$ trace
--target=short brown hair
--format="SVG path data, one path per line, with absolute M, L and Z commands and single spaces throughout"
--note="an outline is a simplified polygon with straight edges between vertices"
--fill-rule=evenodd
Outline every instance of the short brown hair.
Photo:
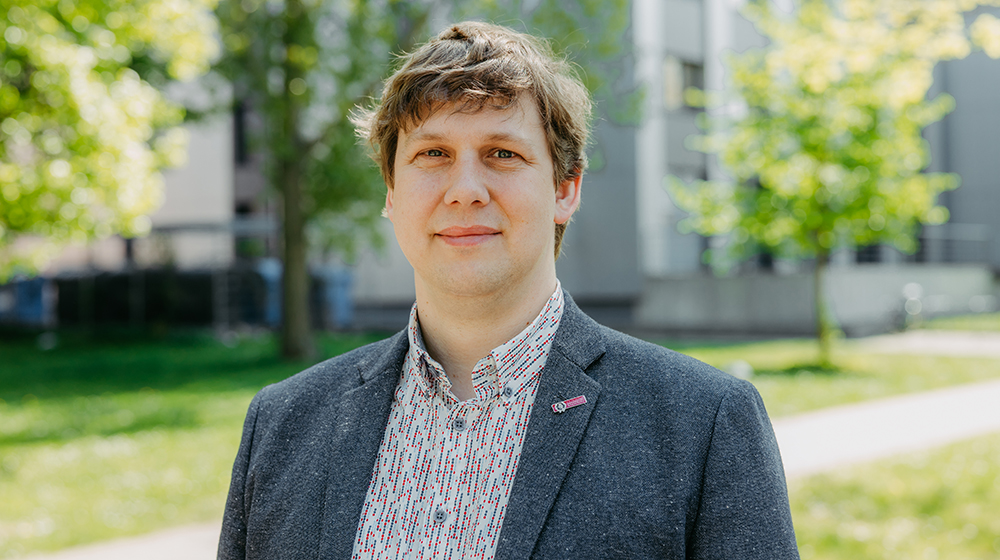
M 403 64 L 386 82 L 380 101 L 372 108 L 360 111 L 353 117 L 359 136 L 367 141 L 388 188 L 393 188 L 394 160 L 400 131 L 414 126 L 445 104 L 460 102 L 462 111 L 477 111 L 487 106 L 501 109 L 514 105 L 519 95 L 525 93 L 533 99 L 541 117 L 554 169 L 555 185 L 582 174 L 587 166 L 586 147 L 589 136 L 592 104 L 589 94 L 568 62 L 554 55 L 547 43 L 535 37 L 493 24 L 469 21 L 453 25 L 403 59 Z M 558 256 L 566 224 L 555 224 L 555 255 Z

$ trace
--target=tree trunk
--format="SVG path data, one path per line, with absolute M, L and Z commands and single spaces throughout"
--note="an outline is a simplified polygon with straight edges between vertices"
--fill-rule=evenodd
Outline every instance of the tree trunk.
M 283 248 L 284 252 L 282 342 L 282 354 L 286 359 L 301 360 L 312 358 L 315 352 L 310 322 L 309 305 L 309 276 L 306 256 L 307 252 L 304 228 L 305 224 L 302 208 L 301 175 L 298 162 L 285 160 L 282 164 L 280 181 L 283 197 Z
M 292 360 L 304 360 L 313 358 L 316 352 L 311 329 L 309 307 L 310 280 L 308 270 L 303 201 L 303 161 L 302 144 L 297 127 L 302 101 L 292 93 L 290 85 L 293 80 L 303 77 L 303 70 L 288 60 L 283 64 L 284 78 L 282 129 L 285 144 L 278 150 L 279 170 L 279 181 L 283 199 L 282 210 L 283 256 L 284 260 L 283 288 L 282 353 L 284 358 Z M 286 30 L 284 40 L 286 45 L 294 44 L 295 34 L 300 31 L 304 16 L 301 4 L 296 0 L 287 0 L 286 5 Z
M 831 348 L 833 336 L 833 325 L 825 299 L 825 289 L 826 277 L 829 260 L 829 251 L 822 250 L 817 254 L 814 275 L 814 298 L 817 342 L 819 355 L 818 360 L 821 367 L 832 367 L 831 354 Z

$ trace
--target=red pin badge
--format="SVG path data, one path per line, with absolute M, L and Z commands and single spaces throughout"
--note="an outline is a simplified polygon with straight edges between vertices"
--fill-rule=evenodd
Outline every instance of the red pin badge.
M 554 412 L 558 414 L 564 412 L 570 408 L 582 405 L 587 403 L 586 397 L 583 395 L 555 403 L 551 405 Z

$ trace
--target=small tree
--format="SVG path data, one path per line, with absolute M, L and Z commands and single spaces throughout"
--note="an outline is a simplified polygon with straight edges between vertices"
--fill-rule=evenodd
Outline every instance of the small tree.
M 178 165 L 185 160 L 186 134 L 179 127 L 185 112 L 157 91 L 174 80 L 190 80 L 208 69 L 209 60 L 216 54 L 214 0 L 0 0 L 0 251 L 0 283 L 16 272 L 37 272 L 64 244 L 103 238 L 118 233 L 128 236 L 145 234 L 151 227 L 147 215 L 158 207 L 162 194 L 161 167 Z
M 529 22 L 531 30 L 559 38 L 558 46 L 582 46 L 589 71 L 583 72 L 591 88 L 609 92 L 615 82 L 606 71 L 606 62 L 623 54 L 620 38 L 627 25 L 628 1 L 579 0 L 569 5 L 545 0 L 527 12 L 519 0 L 502 3 L 487 0 L 459 3 L 452 0 L 349 0 L 223 0 L 217 9 L 226 53 L 216 68 L 233 83 L 236 100 L 246 100 L 264 123 L 256 144 L 264 156 L 265 172 L 281 201 L 284 273 L 283 292 L 282 352 L 286 358 L 303 359 L 315 353 L 309 321 L 307 253 L 310 242 L 350 256 L 364 242 L 377 239 L 378 217 L 384 203 L 385 187 L 357 141 L 348 117 L 353 108 L 377 95 L 396 53 L 407 51 L 430 34 L 428 23 L 433 14 L 463 17 L 488 16 L 495 21 Z M 581 30 L 600 30 L 591 41 Z
M 349 252 L 367 236 L 373 235 L 383 196 L 376 173 L 357 144 L 348 116 L 357 103 L 374 93 L 394 48 L 410 46 L 428 16 L 429 3 L 390 1 L 321 2 L 317 0 L 223 0 L 217 9 L 226 53 L 216 68 L 233 84 L 235 101 L 246 101 L 264 123 L 256 142 L 264 157 L 264 173 L 280 197 L 283 250 L 283 295 L 282 354 L 289 359 L 310 358 L 315 352 L 309 318 L 306 225 L 310 222 L 341 250 Z
M 988 3 L 969 0 L 799 0 L 790 14 L 774 9 L 767 0 L 753 0 L 743 12 L 770 42 L 767 46 L 728 56 L 729 90 L 708 103 L 707 134 L 694 140 L 693 148 L 718 156 L 719 163 L 733 180 L 685 183 L 671 176 L 667 186 L 678 206 L 689 214 L 681 223 L 682 230 L 709 235 L 728 235 L 727 256 L 742 259 L 762 250 L 788 258 L 815 258 L 815 311 L 820 363 L 829 366 L 831 339 L 836 328 L 823 302 L 824 276 L 831 252 L 840 247 L 888 243 L 908 253 L 916 249 L 915 233 L 919 223 L 936 224 L 948 220 L 947 209 L 935 204 L 938 193 L 958 187 L 958 175 L 922 172 L 929 162 L 928 147 L 921 134 L 924 127 L 942 118 L 955 104 L 947 93 L 928 100 L 936 62 L 966 57 L 976 42 L 991 56 L 1000 58 L 1000 21 L 982 14 L 967 31 L 963 12 Z

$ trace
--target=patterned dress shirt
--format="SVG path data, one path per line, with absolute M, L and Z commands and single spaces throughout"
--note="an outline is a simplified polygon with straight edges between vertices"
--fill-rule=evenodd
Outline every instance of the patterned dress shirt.
M 426 352 L 418 324 L 416 304 L 411 311 L 408 330 L 409 347 L 361 516 L 354 546 L 353 559 L 403 559 L 422 560 L 493 559 L 541 373 L 563 312 L 564 298 L 559 285 L 534 321 L 519 334 L 481 359 L 472 372 L 475 396 L 463 402 L 456 398 L 442 366 Z

